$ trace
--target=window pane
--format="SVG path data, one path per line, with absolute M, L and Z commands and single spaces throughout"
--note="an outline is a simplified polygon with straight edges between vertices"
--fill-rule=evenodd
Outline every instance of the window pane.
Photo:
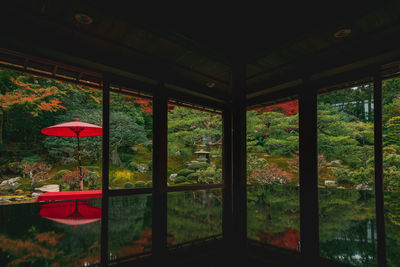
M 100 246 L 101 192 L 102 92 L 98 90 L 9 71 L 0 70 L 0 204 L 9 204 L 0 207 L 0 246 L 1 262 L 13 265 L 26 265 L 49 266 L 56 263 L 62 266 L 92 264 L 99 261 Z
M 110 189 L 125 189 L 147 187 L 152 187 L 152 103 L 151 99 L 144 98 L 118 93 L 110 93 L 110 175 Z
M 247 234 L 249 238 L 272 245 L 293 250 L 300 250 L 299 244 L 300 240 L 300 206 L 299 201 L 298 152 L 298 101 L 291 101 L 286 103 L 262 107 L 247 111 Z
M 399 78 L 388 80 L 383 82 L 382 91 L 383 117 L 383 152 L 384 164 L 383 168 L 384 172 L 385 221 L 387 260 L 388 266 L 398 266 L 400 261 L 400 202 L 400 80 Z
M 374 176 L 374 149 L 373 88 L 372 84 L 368 84 L 318 96 L 318 153 L 319 215 L 320 255 L 344 263 L 360 266 L 373 266 L 377 264 L 376 257 L 376 239 Z
M 208 190 L 187 191 L 177 192 L 168 192 L 167 219 L 167 229 L 168 233 L 167 240 L 167 245 L 170 246 L 206 238 L 213 236 L 222 234 L 222 189 L 212 189 Z
M 152 199 L 151 195 L 129 195 L 131 196 L 111 197 L 109 199 L 109 246 L 110 260 L 111 262 L 117 260 L 151 252 L 152 246 Z
M 168 185 L 173 186 L 177 186 L 191 184 L 218 184 L 222 182 L 222 115 L 191 108 L 174 105 L 170 104 L 168 116 Z
M 31 203 L 15 205 L 4 205 L 0 206 L 0 262 L 5 266 L 86 266 L 100 262 L 101 203 L 101 199 L 80 199 L 71 201 L 36 203 Z

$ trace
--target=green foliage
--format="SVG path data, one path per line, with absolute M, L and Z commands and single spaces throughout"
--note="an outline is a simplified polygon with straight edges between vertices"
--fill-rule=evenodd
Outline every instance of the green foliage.
M 386 130 L 387 134 L 384 137 L 385 145 L 395 145 L 400 146 L 400 116 L 397 116 L 390 118 L 387 123 Z
M 198 170 L 203 169 L 201 170 L 207 169 L 210 165 L 209 163 L 205 162 L 193 162 L 195 163 L 191 163 L 188 167 L 188 169 L 193 170 Z
M 221 115 L 178 106 L 174 106 L 168 115 L 168 151 L 169 155 L 181 155 L 186 160 L 192 155 L 198 145 L 206 143 L 212 146 L 220 146 L 222 143 L 222 117 Z
M 143 126 L 137 124 L 135 119 L 124 113 L 120 112 L 110 112 L 110 151 L 117 150 L 126 149 L 135 144 L 146 140 L 145 131 Z M 70 164 L 75 162 L 77 143 L 76 138 L 47 136 L 45 140 L 44 144 L 52 158 L 59 160 L 64 164 Z M 82 121 L 101 126 L 102 124 L 102 114 L 101 109 L 93 109 L 81 108 L 74 110 L 70 110 L 56 117 L 57 123 L 72 121 L 75 117 Z M 83 161 L 91 163 L 99 161 L 101 157 L 101 136 L 97 137 L 93 137 L 81 138 L 81 156 Z
M 138 181 L 134 183 L 134 187 L 137 188 L 142 188 L 146 187 L 146 182 L 142 181 Z
M 175 184 L 179 184 L 183 183 L 187 181 L 186 177 L 181 176 L 177 176 L 174 181 Z
M 352 168 L 358 168 L 364 166 L 367 159 L 369 159 L 373 154 L 373 124 L 358 121 L 356 117 L 347 114 L 330 105 L 322 103 L 318 105 L 318 151 L 325 156 L 328 161 L 339 160 L 344 164 Z
M 24 157 L 21 161 L 21 163 L 33 163 L 41 160 L 41 157 L 38 155 L 32 155 L 34 156 Z
M 298 154 L 298 115 L 292 115 L 288 116 L 281 113 L 271 111 L 262 113 L 261 114 L 256 111 L 247 111 L 247 146 L 249 152 L 265 152 L 269 154 L 285 156 L 294 154 Z
M 196 171 L 196 176 L 188 176 L 188 180 L 194 180 L 195 177 L 198 179 L 196 179 L 199 183 L 206 184 L 211 184 L 222 183 L 222 170 L 217 168 L 215 167 L 217 166 L 212 166 L 205 169 L 200 169 Z
M 351 171 L 349 169 L 343 168 L 339 168 L 335 170 L 333 174 L 334 174 L 335 177 L 337 182 L 341 185 L 353 185 L 354 183 L 350 175 Z
M 192 169 L 184 169 L 180 170 L 177 174 L 179 175 L 177 176 L 183 176 L 185 177 L 194 172 L 194 170 Z
M 124 185 L 124 189 L 130 189 L 134 187 L 134 185 L 130 182 L 126 182 Z
M 198 181 L 200 177 L 200 172 L 193 172 L 195 173 L 190 173 L 189 176 L 188 174 L 186 178 L 188 179 L 186 180 L 193 181 Z

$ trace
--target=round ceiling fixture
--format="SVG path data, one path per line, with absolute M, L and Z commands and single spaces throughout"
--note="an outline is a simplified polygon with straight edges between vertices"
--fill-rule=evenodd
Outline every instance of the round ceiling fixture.
M 206 85 L 207 87 L 212 88 L 216 85 L 215 84 L 214 82 L 207 82 Z
M 349 28 L 345 28 L 341 29 L 335 32 L 333 35 L 335 38 L 343 38 L 349 36 L 351 32 L 351 29 Z
M 82 24 L 86 24 L 87 25 L 92 23 L 93 21 L 93 20 L 89 15 L 82 13 L 76 13 L 74 17 L 76 21 Z

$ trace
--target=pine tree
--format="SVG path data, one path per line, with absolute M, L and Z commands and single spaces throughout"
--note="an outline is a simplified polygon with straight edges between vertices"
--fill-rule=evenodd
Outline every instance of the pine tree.
M 399 145 L 400 147 L 400 116 L 395 116 L 388 120 L 387 126 L 387 130 L 388 132 L 385 137 L 385 145 Z

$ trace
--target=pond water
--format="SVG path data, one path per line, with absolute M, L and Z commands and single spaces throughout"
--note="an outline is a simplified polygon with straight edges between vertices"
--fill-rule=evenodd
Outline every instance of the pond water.
M 57 263 L 61 266 L 81 266 L 97 264 L 100 260 L 100 247 L 101 223 L 99 215 L 101 210 L 101 199 L 45 203 L 35 203 L 0 206 L 0 266 L 52 266 Z M 320 256 L 356 266 L 376 266 L 376 249 L 375 200 L 373 191 L 364 191 L 337 189 L 320 189 L 319 194 L 320 222 L 319 230 L 320 236 Z M 300 251 L 300 229 L 299 190 L 296 186 L 248 186 L 248 237 L 266 243 L 291 250 Z M 176 192 L 168 194 L 168 246 L 222 234 L 222 189 L 213 189 L 188 192 Z M 110 260 L 114 261 L 151 252 L 151 222 L 152 200 L 151 195 L 132 195 L 126 196 L 111 197 L 109 201 L 109 246 Z M 400 250 L 400 193 L 385 193 L 385 200 L 387 256 L 389 266 L 399 266 Z M 58 212 L 51 212 L 54 207 Z
M 8 205 L 0 205 L 0 266 L 54 266 L 81 266 L 96 265 L 100 262 L 101 210 L 101 199 L 92 199 L 84 200 L 79 200 Z M 222 189 L 212 189 L 210 190 L 203 190 L 168 193 L 168 246 L 172 246 L 222 234 Z M 150 253 L 152 248 L 152 195 L 147 195 L 114 196 L 109 198 L 109 256 L 111 262 L 136 257 Z
M 82 266 L 95 265 L 100 262 L 101 210 L 101 199 L 89 199 L 58 202 L 22 204 L 0 206 L 0 266 L 51 266 L 59 264 L 55 266 Z M 109 199 L 109 252 L 111 261 L 130 256 L 147 252 L 151 250 L 151 195 L 134 195 L 132 196 L 114 197 Z
M 333 189 L 319 189 L 319 215 L 320 256 L 356 266 L 377 266 L 377 239 L 375 213 L 375 200 L 374 191 L 368 191 L 331 188 Z M 300 226 L 299 193 L 299 187 L 278 185 L 266 185 L 262 186 L 248 186 L 248 237 L 261 242 L 288 249 L 300 251 Z M 385 219 L 388 266 L 400 266 L 400 192 L 385 192 Z

